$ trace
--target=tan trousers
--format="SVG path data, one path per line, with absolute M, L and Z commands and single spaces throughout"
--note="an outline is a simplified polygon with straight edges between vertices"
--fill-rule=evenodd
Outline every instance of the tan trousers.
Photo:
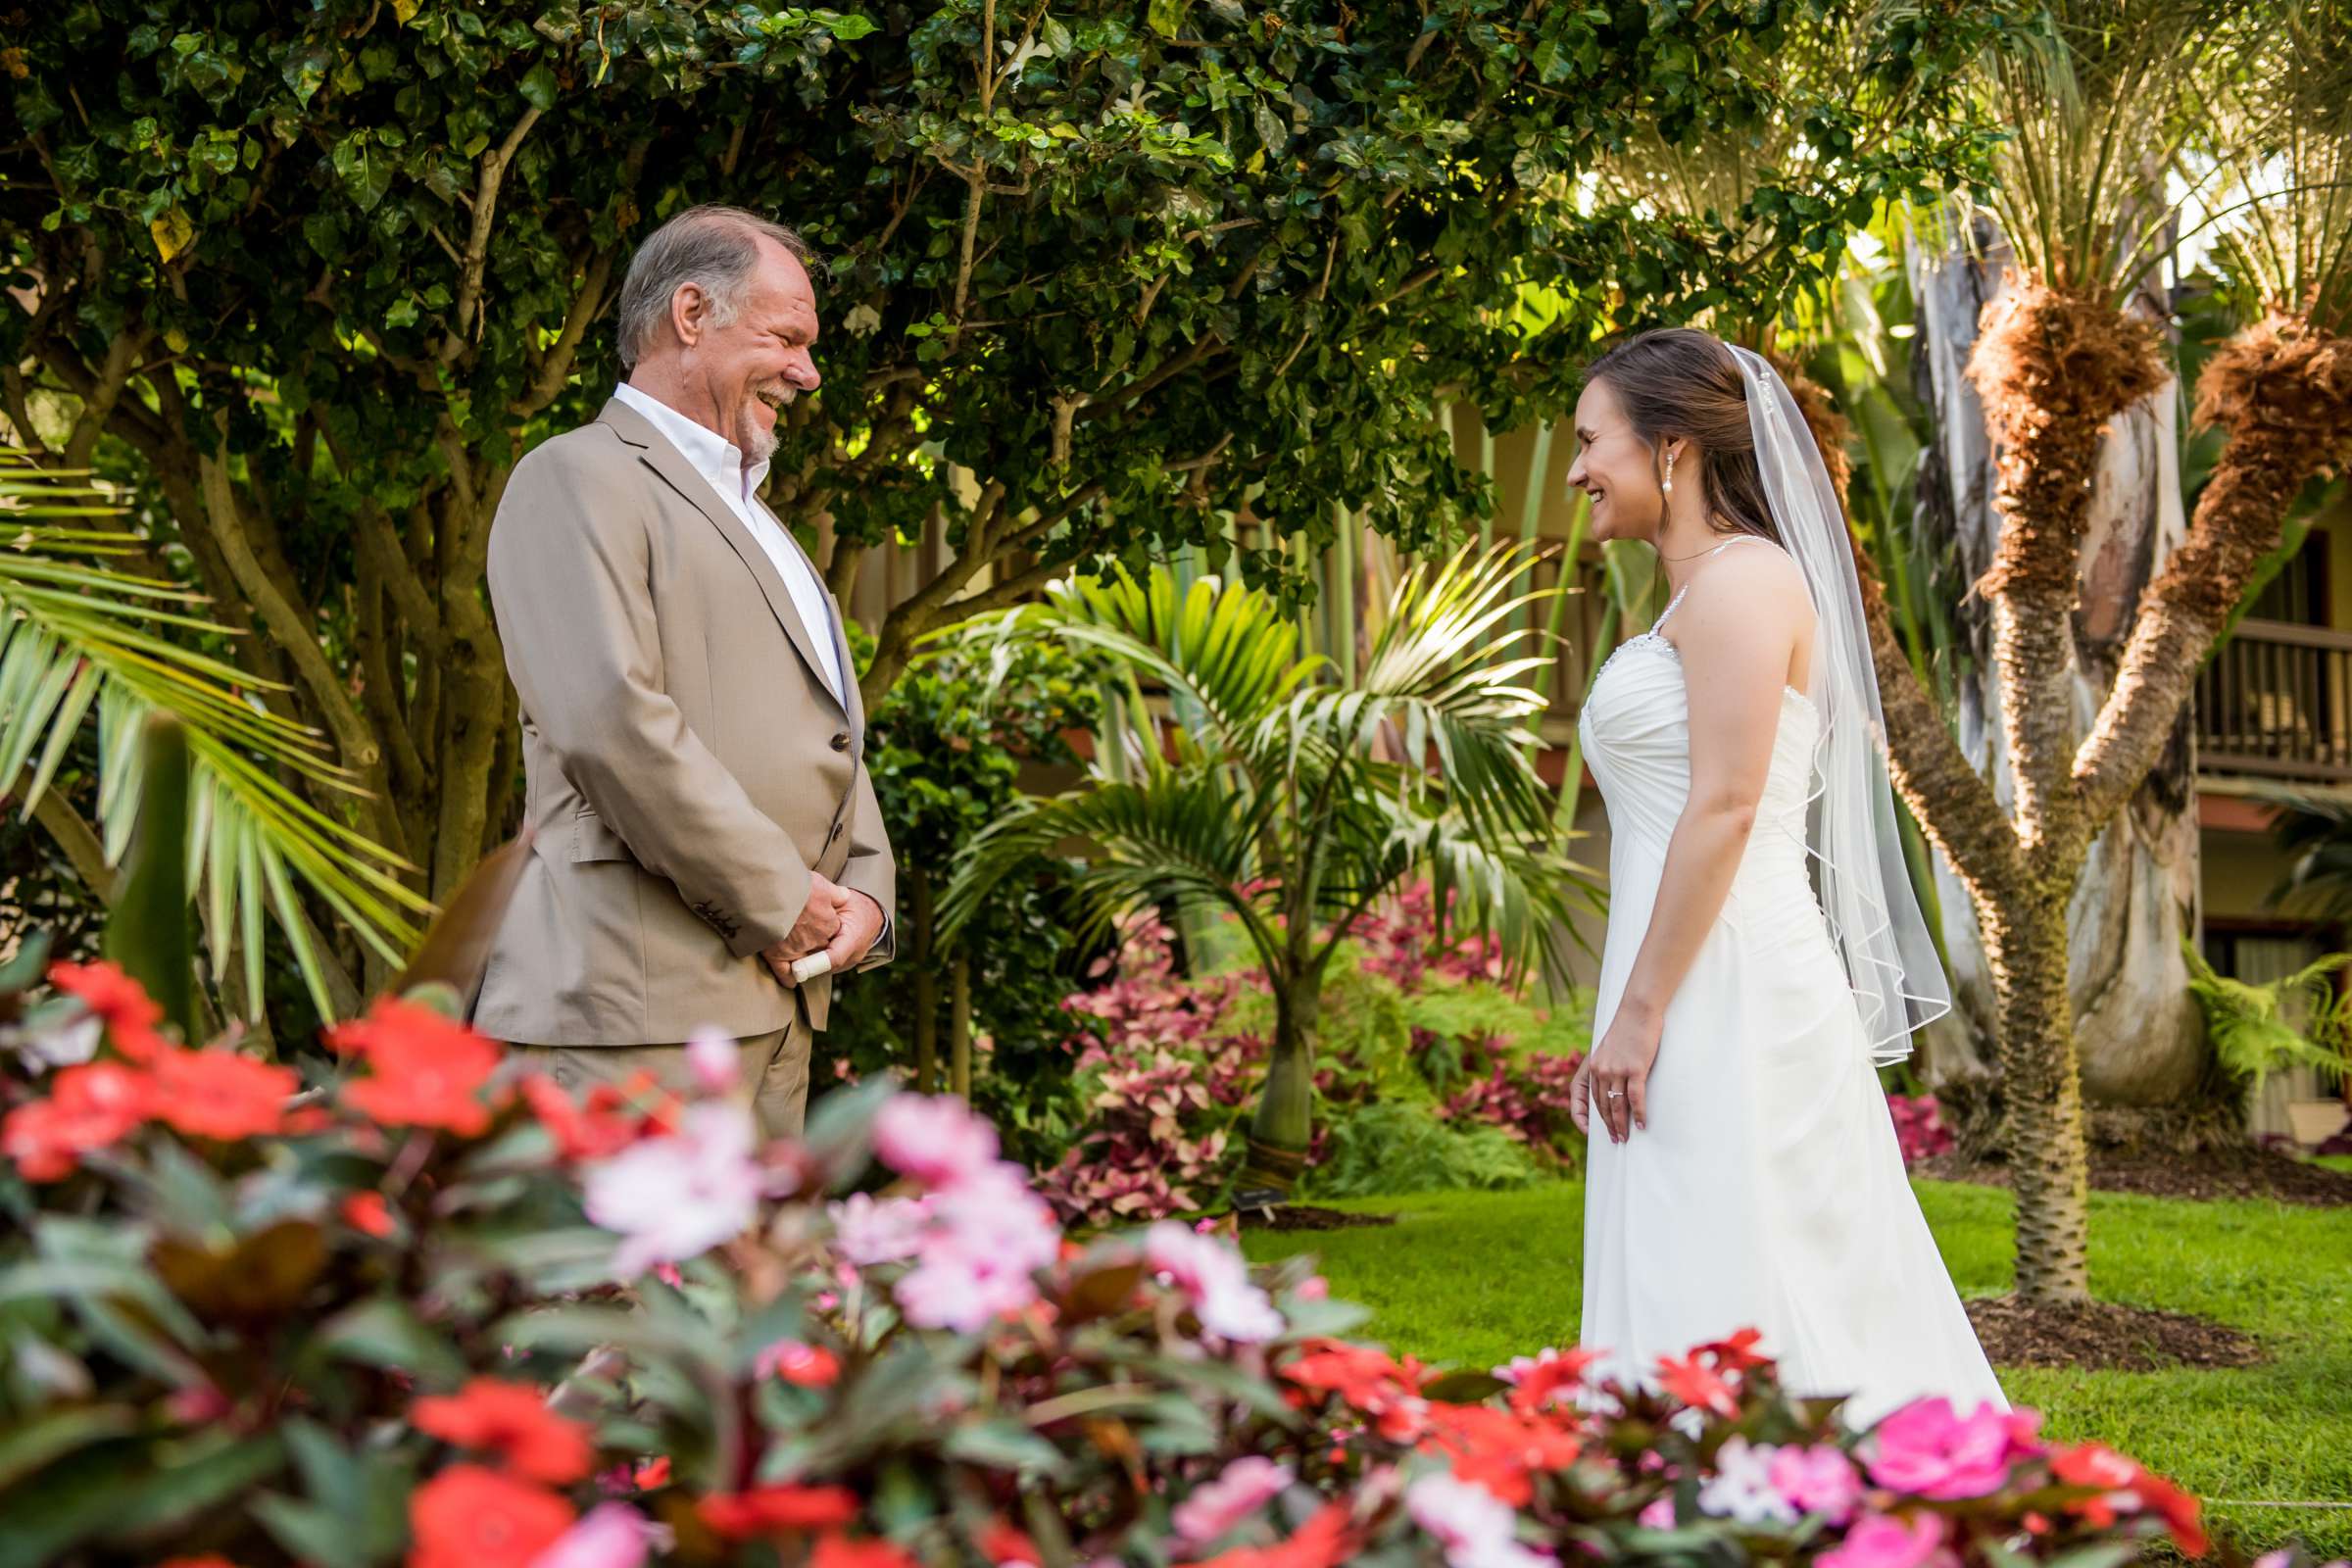
M 505 1071 L 514 1074 L 540 1072 L 576 1097 L 600 1081 L 619 1086 L 641 1071 L 671 1091 L 683 1094 L 692 1090 L 692 1077 L 683 1043 L 638 1047 L 509 1045 Z M 811 1038 L 806 1019 L 796 1018 L 787 1028 L 740 1040 L 739 1094 L 750 1105 L 763 1137 L 796 1139 L 803 1133 L 808 1083 Z

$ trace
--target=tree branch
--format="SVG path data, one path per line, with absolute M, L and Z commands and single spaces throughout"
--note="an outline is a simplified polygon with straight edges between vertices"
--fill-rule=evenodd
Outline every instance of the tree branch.
M 538 372 L 526 394 L 509 406 L 512 413 L 526 418 L 545 410 L 561 393 L 569 376 L 588 326 L 601 310 L 614 256 L 608 250 L 595 256 L 557 339 L 539 363 Z
M 484 159 L 478 180 L 469 239 L 461 270 L 460 287 L 449 332 L 438 355 L 443 365 L 453 364 L 466 351 L 467 327 L 477 325 L 488 250 L 495 221 L 497 203 L 504 175 L 522 139 L 541 117 L 537 107 L 528 107 L 500 146 Z
M 1971 765 L 1920 681 L 1894 630 L 1881 585 L 1866 568 L 1859 575 L 1884 715 L 1891 778 L 1923 829 L 1971 887 L 2013 886 L 2022 869 L 2018 839 L 1986 780 Z

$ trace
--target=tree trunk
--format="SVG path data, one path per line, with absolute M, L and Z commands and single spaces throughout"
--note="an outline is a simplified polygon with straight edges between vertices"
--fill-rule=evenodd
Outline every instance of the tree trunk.
M 1275 978 L 1277 1010 L 1276 1031 L 1266 1078 L 1250 1126 L 1244 1168 L 1237 1184 L 1236 1206 L 1255 1206 L 1249 1200 L 1275 1201 L 1288 1198 L 1303 1171 L 1311 1134 L 1315 1031 L 1320 1000 L 1320 976 L 1310 968 Z
M 971 1096 L 972 1009 L 970 958 L 967 951 L 959 947 L 953 959 L 951 971 L 951 1013 L 950 1085 L 952 1093 L 969 1102 Z
M 2068 905 L 2068 985 L 2085 1094 L 2095 1105 L 2140 1106 L 2171 1102 L 2197 1083 L 2205 1055 L 2202 1018 L 2187 991 L 2180 940 L 2198 927 L 2199 881 L 2192 765 L 2185 713 L 2167 752 L 2125 810 L 2099 829 Z M 2082 549 L 2082 592 L 2062 651 L 2068 673 L 2061 689 L 2080 734 L 2104 702 L 2144 586 L 2184 534 L 2179 500 L 2177 400 L 2170 384 L 2115 419 L 2100 451 L 2097 484 Z M 1993 510 L 1994 453 L 1977 393 L 1964 376 L 1984 308 L 2000 294 L 2007 251 L 1993 239 L 1977 256 L 1933 256 L 1915 243 L 1909 257 L 1917 318 L 1913 368 L 1922 400 L 1935 410 L 1935 438 L 1924 453 L 1917 520 L 1934 553 L 1949 553 L 1954 583 L 1973 583 L 1993 565 L 2000 525 Z M 1934 872 L 1955 997 L 1955 1011 L 1929 1031 L 1924 1064 L 1936 1087 L 1952 1098 L 1967 1143 L 1980 1151 L 1998 1141 L 1994 1072 L 2002 1003 L 1964 879 L 1938 855 Z M 2015 784 L 1997 715 L 1992 617 L 1985 601 L 1972 594 L 1955 610 L 1955 640 L 1969 658 L 1952 671 L 1960 750 L 1988 778 L 2004 807 L 2015 807 Z
M 2073 1041 L 2073 1013 L 2068 992 L 2067 884 L 2072 879 L 2052 871 L 2041 872 L 1992 911 L 1984 934 L 1997 983 L 2001 1084 L 2008 1105 L 2008 1143 L 2016 1194 L 2016 1294 L 2027 1301 L 2086 1301 L 2087 1170 L 2081 1082 Z
M 913 1037 L 915 1091 L 924 1094 L 934 1093 L 937 1077 L 937 978 L 933 963 L 933 900 L 929 875 L 923 867 L 909 867 L 907 883 L 912 925 L 910 953 L 914 995 Z

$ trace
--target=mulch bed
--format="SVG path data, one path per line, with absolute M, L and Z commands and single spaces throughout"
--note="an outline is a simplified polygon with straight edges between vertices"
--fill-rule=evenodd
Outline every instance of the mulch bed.
M 1278 1232 L 1306 1232 L 1395 1225 L 1396 1215 L 1353 1213 L 1313 1205 L 1281 1204 L 1268 1207 L 1234 1210 L 1243 1228 Z
M 2268 1150 L 2251 1148 L 2190 1154 L 2091 1150 L 2089 1179 L 2093 1190 L 2195 1200 L 2262 1199 L 2312 1206 L 2352 1205 L 2352 1175 Z M 1947 1153 L 1911 1166 L 1914 1177 L 2007 1187 L 2012 1185 L 2008 1166 L 1998 1162 L 1966 1160 Z
M 2258 1341 L 2235 1329 L 2201 1317 L 2101 1301 L 2067 1306 L 2028 1304 L 2013 1296 L 1970 1300 L 1965 1303 L 1986 1355 L 1997 1366 L 2144 1371 L 2185 1366 L 2208 1369 L 2252 1366 L 2268 1359 Z

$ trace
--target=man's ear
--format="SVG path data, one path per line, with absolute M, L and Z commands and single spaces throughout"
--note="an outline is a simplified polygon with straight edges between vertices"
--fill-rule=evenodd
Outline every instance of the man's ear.
M 710 299 L 699 284 L 690 281 L 680 284 L 672 298 L 670 316 L 673 328 L 683 345 L 690 348 L 697 345 L 709 316 Z

